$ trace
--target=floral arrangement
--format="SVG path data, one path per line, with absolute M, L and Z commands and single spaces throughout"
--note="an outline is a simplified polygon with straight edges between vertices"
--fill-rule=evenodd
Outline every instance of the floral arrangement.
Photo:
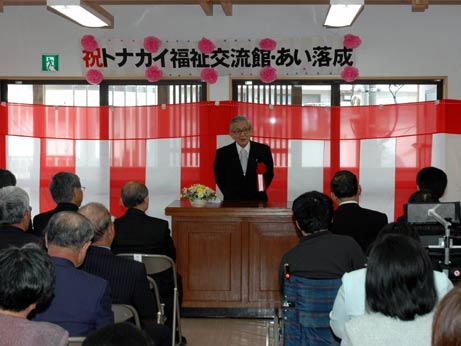
M 263 50 L 270 51 L 276 48 L 277 42 L 274 40 L 269 38 L 265 38 L 260 41 L 259 44 L 260 49 Z
M 343 43 L 344 47 L 351 49 L 352 49 L 356 48 L 360 46 L 362 42 L 360 38 L 360 37 L 350 34 L 346 34 L 344 37 Z
M 274 68 L 270 66 L 264 66 L 260 71 L 260 78 L 262 82 L 266 83 L 270 83 L 277 79 L 277 70 Z
M 216 197 L 216 192 L 212 189 L 204 185 L 200 184 L 194 184 L 189 187 L 187 187 L 183 188 L 181 196 L 182 199 L 188 199 L 191 201 L 193 201 L 197 199 L 208 200 L 213 198 Z
M 156 53 L 159 49 L 162 44 L 162 41 L 158 38 L 154 36 L 147 36 L 149 37 L 145 37 L 143 42 L 143 46 L 145 50 L 151 53 Z
M 81 40 L 81 45 L 84 51 L 88 52 L 92 52 L 97 49 L 99 48 L 99 47 L 98 43 L 93 35 L 84 35 Z
M 148 67 L 145 72 L 145 76 L 148 81 L 151 82 L 156 82 L 160 80 L 163 76 L 163 71 L 158 66 L 154 65 L 149 67 Z
M 198 43 L 198 47 L 201 53 L 205 54 L 209 54 L 213 52 L 215 48 L 216 48 L 214 43 L 210 40 L 206 38 L 202 38 Z
M 88 70 L 85 76 L 87 82 L 93 85 L 96 85 L 101 83 L 104 78 L 104 76 L 102 72 L 98 70 L 94 69 L 89 69 L 91 70 Z
M 347 82 L 351 82 L 355 81 L 358 78 L 359 74 L 359 70 L 355 67 L 351 66 L 347 66 L 342 70 L 341 75 L 342 79 Z
M 214 68 L 209 67 L 207 68 L 203 68 L 200 75 L 202 81 L 204 81 L 210 84 L 215 84 L 217 81 L 218 77 L 218 73 L 216 69 Z

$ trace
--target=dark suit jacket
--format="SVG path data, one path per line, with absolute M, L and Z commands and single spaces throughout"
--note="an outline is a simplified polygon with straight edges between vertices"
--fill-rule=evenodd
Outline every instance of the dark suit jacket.
M 113 304 L 127 304 L 135 307 L 141 319 L 145 319 L 154 318 L 156 309 L 154 298 L 150 290 L 145 267 L 143 263 L 118 257 L 113 254 L 110 249 L 97 246 L 90 246 L 85 259 L 84 263 L 80 269 L 100 277 L 108 281 L 111 288 L 112 300 Z
M 56 208 L 47 212 L 41 213 L 36 215 L 33 219 L 33 228 L 32 233 L 37 236 L 41 238 L 43 235 L 43 231 L 47 225 L 51 217 L 55 214 L 62 211 L 78 211 L 78 206 L 74 204 L 70 203 L 59 203 Z
M 70 336 L 85 336 L 92 331 L 114 322 L 113 314 L 111 308 L 112 302 L 108 282 L 94 275 L 85 272 L 76 268 L 69 260 L 57 257 L 52 257 L 56 270 L 56 286 L 54 292 L 54 296 L 50 304 L 43 310 L 36 313 L 32 320 L 50 322 L 58 325 L 67 330 Z
M 388 223 L 387 215 L 380 212 L 360 207 L 357 203 L 347 203 L 339 206 L 334 213 L 331 229 L 332 233 L 348 235 L 355 239 L 366 254 L 370 245 L 375 239 L 380 230 Z
M 143 211 L 133 208 L 129 208 L 123 216 L 116 219 L 114 223 L 115 227 L 115 238 L 111 248 L 114 253 L 134 253 L 157 254 L 167 255 L 174 260 L 176 259 L 176 252 L 167 221 L 146 215 Z
M 246 175 L 243 174 L 238 153 L 235 142 L 221 148 L 217 149 L 214 164 L 214 173 L 216 182 L 224 196 L 224 200 L 267 200 L 267 195 L 266 191 L 262 192 L 258 192 L 257 183 L 257 163 L 261 162 L 265 164 L 266 168 L 264 175 L 264 179 L 266 190 L 270 185 L 274 176 L 273 167 L 273 160 L 271 151 L 269 146 L 259 143 L 251 141 Z
M 35 243 L 41 247 L 43 247 L 42 241 L 37 237 L 33 235 L 28 232 L 25 232 L 19 228 L 9 225 L 0 225 L 0 250 L 11 246 L 20 247 L 28 243 Z

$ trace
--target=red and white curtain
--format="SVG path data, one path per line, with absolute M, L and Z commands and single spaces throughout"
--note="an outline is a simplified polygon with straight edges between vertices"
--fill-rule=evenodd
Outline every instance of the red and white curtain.
M 83 203 L 98 201 L 109 207 L 113 215 L 120 216 L 124 210 L 120 203 L 120 189 L 128 180 L 138 180 L 145 183 L 150 191 L 150 207 L 147 214 L 166 219 L 164 208 L 179 197 L 181 188 L 197 182 L 214 187 L 213 161 L 216 148 L 229 143 L 229 120 L 236 115 L 246 115 L 252 122 L 254 129 L 254 140 L 269 144 L 273 152 L 275 167 L 275 178 L 269 190 L 269 199 L 289 202 L 305 191 L 316 190 L 329 194 L 329 180 L 338 169 L 347 169 L 356 173 L 362 186 L 361 205 L 385 212 L 391 220 L 403 214 L 402 206 L 416 189 L 415 177 L 418 170 L 426 166 L 433 165 L 447 171 L 449 184 L 444 200 L 452 201 L 461 199 L 461 135 L 461 101 L 445 100 L 439 102 L 429 102 L 381 106 L 331 107 L 272 106 L 229 101 L 218 104 L 207 102 L 161 106 L 125 107 L 58 107 L 38 105 L 8 104 L 0 106 L 0 167 L 5 167 L 15 173 L 19 184 L 29 192 L 34 214 L 55 208 L 47 187 L 51 176 L 61 170 L 76 172 L 86 189 Z

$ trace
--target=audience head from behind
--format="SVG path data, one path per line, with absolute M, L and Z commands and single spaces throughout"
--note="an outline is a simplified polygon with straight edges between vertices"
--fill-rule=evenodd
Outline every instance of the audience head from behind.
M 54 265 L 48 255 L 42 250 L 34 244 L 28 244 L 20 248 L 12 247 L 0 250 L 0 275 L 2 282 L 0 286 L 0 314 L 6 313 L 19 317 L 26 318 L 29 312 L 44 305 L 51 300 L 55 285 L 55 270 Z
M 62 203 L 71 203 L 77 205 L 78 207 L 81 205 L 83 198 L 83 189 L 79 178 L 76 174 L 68 172 L 57 172 L 52 178 L 49 185 L 49 189 L 53 199 L 57 204 Z
M 26 191 L 19 187 L 13 186 L 8 186 L 0 189 L 0 223 L 7 225 L 14 225 L 24 231 L 26 231 L 29 227 L 31 216 L 30 202 L 29 197 Z
M 0 169 L 0 188 L 2 188 L 8 186 L 16 186 L 16 178 L 14 174 L 10 171 L 5 169 Z
M 302 231 L 303 235 L 316 232 L 322 230 L 327 230 L 330 225 L 333 213 L 333 202 L 329 197 L 322 193 L 315 191 L 310 191 L 298 196 L 294 201 L 292 206 L 293 216 L 297 226 Z
M 447 177 L 446 173 L 442 170 L 438 168 L 434 167 L 426 167 L 417 172 L 416 182 L 419 190 L 428 190 L 432 192 L 435 196 L 437 203 L 443 195 L 447 186 Z
M 123 205 L 127 208 L 134 208 L 139 209 L 143 211 L 147 211 L 149 204 L 149 196 L 148 198 L 149 191 L 145 185 L 137 181 L 128 181 L 122 188 L 121 194 L 121 198 Z
M 396 234 L 409 237 L 416 240 L 416 241 L 420 242 L 420 238 L 418 233 L 416 229 L 410 224 L 406 222 L 396 221 L 398 222 L 392 222 L 386 225 L 382 228 L 378 234 L 377 238 L 374 242 L 376 243 L 383 237 L 389 234 Z M 375 244 L 373 243 L 372 246 Z
M 133 324 L 126 322 L 119 323 L 108 325 L 90 333 L 85 339 L 82 346 L 156 346 L 154 343 L 144 332 L 137 328 Z
M 79 267 L 83 263 L 85 256 L 94 234 L 94 228 L 90 221 L 84 216 L 76 212 L 68 211 L 63 211 L 52 216 L 45 230 L 45 240 L 50 256 L 60 257 L 68 259 L 73 263 L 75 267 Z
M 430 313 L 436 304 L 437 298 L 431 262 L 427 253 L 418 241 L 406 235 L 396 234 L 387 234 L 375 240 L 368 259 L 365 284 L 367 308 L 371 312 L 375 312 L 404 321 L 413 321 L 416 317 Z
M 109 212 L 103 204 L 95 202 L 91 202 L 80 208 L 78 212 L 84 216 L 90 221 L 94 228 L 94 236 L 91 243 L 101 245 L 110 246 L 111 245 L 115 235 L 114 226 Z
M 337 201 L 338 203 L 347 200 L 353 200 L 358 201 L 358 197 L 361 192 L 361 187 L 358 183 L 356 175 L 349 171 L 345 170 L 342 170 L 335 173 L 335 174 L 330 182 L 331 194 L 333 199 Z
M 427 189 L 421 189 L 411 194 L 408 200 L 408 203 L 437 203 L 438 201 L 438 197 L 431 191 Z
M 457 285 L 449 292 L 445 296 L 438 305 L 434 315 L 432 330 L 432 346 L 457 346 L 461 345 L 461 286 Z

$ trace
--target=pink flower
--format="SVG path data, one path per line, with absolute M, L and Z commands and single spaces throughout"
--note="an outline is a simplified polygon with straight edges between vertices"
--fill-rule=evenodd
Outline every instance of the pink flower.
M 342 70 L 341 75 L 342 79 L 347 82 L 352 82 L 356 80 L 358 78 L 359 74 L 359 70 L 356 68 L 352 66 L 347 66 Z
M 267 38 L 260 40 L 259 45 L 260 49 L 270 51 L 276 48 L 277 42 L 272 39 L 268 38 Z
M 98 43 L 93 35 L 84 35 L 81 40 L 81 45 L 84 51 L 88 52 L 92 52 L 97 49 L 99 48 Z
M 158 38 L 154 36 L 149 36 L 144 38 L 143 46 L 145 50 L 151 53 L 156 53 L 159 49 L 162 44 L 162 41 Z
M 91 69 L 87 71 L 85 76 L 88 83 L 95 85 L 100 84 L 104 78 L 104 77 L 101 71 L 95 69 Z
M 145 74 L 146 79 L 150 82 L 156 82 L 162 78 L 163 76 L 163 72 L 158 66 L 154 65 L 155 66 L 151 66 L 146 69 Z
M 206 38 L 202 38 L 198 43 L 198 47 L 200 51 L 204 54 L 209 54 L 214 51 L 215 47 L 215 44 L 210 40 Z
M 344 36 L 344 40 L 343 43 L 344 47 L 351 49 L 356 48 L 360 46 L 362 42 L 360 38 L 357 36 L 350 34 L 348 34 Z
M 266 83 L 270 83 L 277 79 L 277 70 L 274 68 L 270 66 L 264 66 L 260 71 L 260 78 L 262 82 Z
M 212 84 L 216 83 L 218 76 L 216 69 L 212 68 L 203 68 L 200 75 L 202 81 L 204 81 L 210 84 Z

